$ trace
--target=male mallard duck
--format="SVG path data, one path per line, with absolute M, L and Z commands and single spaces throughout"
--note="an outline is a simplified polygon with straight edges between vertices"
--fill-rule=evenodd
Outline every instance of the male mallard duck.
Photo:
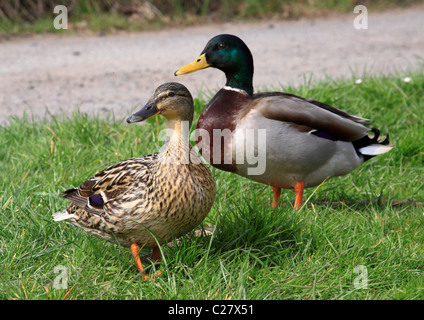
M 348 174 L 373 156 L 387 152 L 392 148 L 387 137 L 384 141 L 379 140 L 379 130 L 367 128 L 368 123 L 365 119 L 352 115 L 321 102 L 281 92 L 272 92 L 253 94 L 253 59 L 250 50 L 241 39 L 233 35 L 222 34 L 214 37 L 209 41 L 199 57 L 189 64 L 176 71 L 174 75 L 181 75 L 209 67 L 214 67 L 224 72 L 226 76 L 226 85 L 216 94 L 202 113 L 197 124 L 197 129 L 202 129 L 209 133 L 210 145 L 206 159 L 212 159 L 211 164 L 220 169 L 236 173 L 247 178 L 272 186 L 274 196 L 273 207 L 278 203 L 281 188 L 295 188 L 296 195 L 294 207 L 301 207 L 304 188 L 316 186 L 328 178 Z M 253 167 L 246 161 L 237 161 L 237 146 L 244 143 L 248 130 L 254 129 L 259 135 L 260 129 L 266 130 L 266 139 L 257 143 L 251 139 L 246 139 L 245 150 L 254 150 L 260 160 L 261 147 L 266 143 L 266 150 L 264 171 L 259 174 L 249 174 L 248 169 Z M 231 130 L 232 139 L 222 144 L 220 149 L 221 155 L 213 155 L 214 130 Z M 370 131 L 374 132 L 373 138 L 367 135 Z M 221 145 L 222 138 L 214 141 Z M 231 160 L 223 163 L 228 156 Z
M 186 87 L 178 83 L 167 83 L 158 87 L 149 102 L 139 111 L 129 117 L 126 122 L 131 123 L 145 120 L 156 114 L 162 114 L 166 119 L 166 128 L 170 136 L 159 153 L 128 159 L 107 168 L 85 181 L 79 187 L 64 191 L 64 197 L 72 203 L 67 209 L 53 214 L 54 221 L 65 220 L 98 237 L 118 242 L 120 245 L 131 248 L 139 273 L 144 271 L 139 255 L 140 246 L 153 248 L 152 260 L 160 260 L 160 251 L 157 243 L 165 243 L 188 232 L 201 223 L 209 212 L 214 201 L 216 190 L 216 185 L 210 170 L 192 150 L 188 140 L 190 126 L 193 119 L 193 99 Z M 150 279 L 147 275 L 142 279 Z

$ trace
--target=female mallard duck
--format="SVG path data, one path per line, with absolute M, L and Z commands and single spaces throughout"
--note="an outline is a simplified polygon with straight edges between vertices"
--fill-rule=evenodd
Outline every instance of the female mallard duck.
M 235 36 L 223 34 L 216 36 L 209 41 L 200 56 L 191 63 L 177 70 L 174 75 L 181 75 L 209 67 L 214 67 L 224 72 L 226 76 L 226 84 L 214 97 L 202 113 L 197 124 L 197 129 L 202 129 L 209 133 L 210 139 L 209 156 L 212 165 L 220 169 L 236 173 L 247 178 L 272 186 L 274 196 L 273 207 L 278 203 L 281 188 L 295 188 L 296 195 L 294 207 L 301 207 L 304 188 L 316 186 L 328 178 L 348 174 L 373 156 L 387 152 L 393 147 L 389 145 L 388 136 L 383 142 L 379 138 L 379 130 L 367 128 L 366 119 L 354 116 L 321 102 L 281 92 L 273 92 L 253 94 L 253 60 L 250 50 L 242 40 Z M 238 161 L 236 147 L 243 142 L 249 128 L 259 133 L 259 129 L 265 130 L 266 140 L 256 143 L 251 139 L 246 139 L 245 150 L 253 150 L 259 155 L 261 148 L 266 142 L 266 154 L 263 158 L 266 163 L 261 174 L 249 174 L 248 169 L 253 166 L 246 161 Z M 220 146 L 222 138 L 217 141 L 221 156 L 213 156 L 214 135 L 213 130 L 231 130 L 232 139 Z M 232 160 L 225 163 L 219 161 L 228 157 Z M 375 132 L 372 138 L 367 135 L 369 131 Z
M 193 117 L 193 101 L 190 92 L 180 83 L 167 83 L 158 87 L 153 96 L 145 106 L 127 119 L 128 123 L 139 122 L 157 114 L 162 114 L 166 119 L 166 126 L 169 137 L 159 153 L 128 159 L 109 167 L 93 176 L 76 188 L 65 191 L 64 195 L 71 203 L 68 208 L 53 215 L 55 221 L 65 220 L 98 237 L 118 242 L 121 246 L 130 247 L 139 272 L 143 272 L 143 268 L 139 255 L 140 247 L 153 248 L 152 260 L 160 260 L 159 243 L 165 243 L 188 232 L 201 223 L 210 210 L 215 198 L 216 186 L 210 170 L 191 149 L 188 133 Z M 151 278 L 144 275 L 143 279 Z

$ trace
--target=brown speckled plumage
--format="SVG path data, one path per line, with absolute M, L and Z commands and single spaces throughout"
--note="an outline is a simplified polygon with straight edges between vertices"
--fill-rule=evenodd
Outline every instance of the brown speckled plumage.
M 216 189 L 215 181 L 209 169 L 192 150 L 187 137 L 181 129 L 184 120 L 190 125 L 193 117 L 193 102 L 190 94 L 184 86 L 176 83 L 168 83 L 159 87 L 147 105 L 128 119 L 128 122 L 141 121 L 155 114 L 163 114 L 167 119 L 167 128 L 173 130 L 168 140 L 159 153 L 128 159 L 107 168 L 93 176 L 76 188 L 65 191 L 64 197 L 72 203 L 68 208 L 53 215 L 56 221 L 65 220 L 98 237 L 117 242 L 123 246 L 128 247 L 135 243 L 141 247 L 155 247 L 160 243 L 165 243 L 190 231 L 202 222 L 209 212 L 214 201 Z

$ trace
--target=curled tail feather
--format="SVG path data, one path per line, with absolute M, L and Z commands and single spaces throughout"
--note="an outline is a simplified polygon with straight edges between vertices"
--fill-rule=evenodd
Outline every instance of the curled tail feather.
M 377 155 L 385 153 L 391 150 L 394 147 L 388 143 L 390 143 L 389 139 L 389 135 L 386 135 L 386 137 L 383 141 L 380 137 L 380 132 L 377 128 L 370 129 L 374 134 L 373 138 L 368 135 L 360 139 L 353 142 L 353 145 L 357 153 L 364 158 L 364 161 L 368 160 L 373 157 Z

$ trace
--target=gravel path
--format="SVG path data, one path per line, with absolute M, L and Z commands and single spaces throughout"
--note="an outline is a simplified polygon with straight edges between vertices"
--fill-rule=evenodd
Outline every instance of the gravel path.
M 413 9 L 376 13 L 368 12 L 368 30 L 356 30 L 353 26 L 354 14 L 322 19 L 246 24 L 227 24 L 150 32 L 109 35 L 73 36 L 43 35 L 0 42 L 0 124 L 6 123 L 10 115 L 20 116 L 24 113 L 37 118 L 52 114 L 69 114 L 75 107 L 85 112 L 104 114 L 113 111 L 117 119 L 124 119 L 131 112 L 145 103 L 158 85 L 168 81 L 177 81 L 186 85 L 195 97 L 201 88 L 215 90 L 224 85 L 224 76 L 220 71 L 211 68 L 189 75 L 174 77 L 173 72 L 198 56 L 206 43 L 213 36 L 220 33 L 231 33 L 240 36 L 251 49 L 255 60 L 254 87 L 284 84 L 301 85 L 305 74 L 313 74 L 315 79 L 328 75 L 332 77 L 351 77 L 353 71 L 361 74 L 363 70 L 374 73 L 389 72 L 417 67 L 424 57 L 424 6 Z

